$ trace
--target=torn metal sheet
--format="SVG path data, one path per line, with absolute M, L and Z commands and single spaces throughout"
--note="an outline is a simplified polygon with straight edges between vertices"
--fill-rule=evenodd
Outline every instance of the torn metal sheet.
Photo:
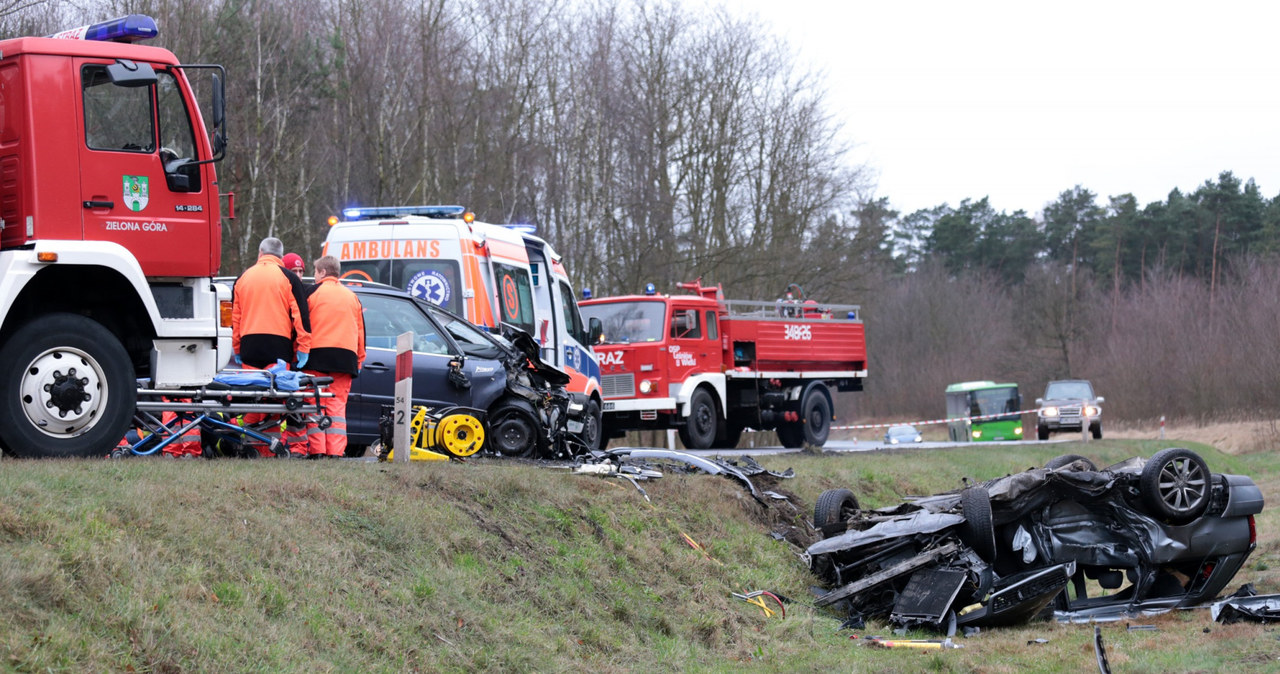
M 819 599 L 819 606 L 847 599 L 853 611 L 870 616 L 887 616 L 899 606 L 906 620 L 925 613 L 933 623 L 943 614 L 938 602 L 957 614 L 961 625 L 1008 625 L 1051 614 L 1063 621 L 1108 621 L 1200 605 L 1219 595 L 1257 545 L 1253 518 L 1263 507 L 1262 493 L 1248 476 L 1211 474 L 1202 458 L 1189 450 L 1171 447 L 1147 459 L 1136 457 L 1102 469 L 1092 469 L 1087 461 L 1072 461 L 1057 469 L 1034 468 L 943 494 L 911 498 L 899 505 L 873 510 L 835 511 L 842 499 L 818 498 L 813 522 L 844 524 L 821 530 L 841 532 L 811 545 L 802 557 L 812 570 L 837 589 Z M 953 583 L 934 584 L 946 590 L 932 595 L 912 579 L 939 569 L 966 576 L 955 593 Z M 1087 588 L 1097 585 L 1105 590 L 1100 596 L 1087 596 Z M 915 603 L 902 603 L 915 586 Z
M 1271 623 L 1280 622 L 1280 595 L 1274 594 L 1243 597 L 1233 597 L 1213 603 L 1210 608 L 1212 620 L 1226 624 L 1238 622 L 1250 622 Z
M 627 473 L 638 479 L 662 476 L 661 472 L 640 464 L 650 460 L 661 460 L 678 462 L 711 475 L 722 475 L 732 478 L 741 483 L 758 502 L 767 506 L 767 499 L 786 500 L 785 496 L 772 492 L 761 493 L 749 477 L 764 474 L 783 479 L 794 477 L 790 468 L 782 474 L 766 470 L 753 460 L 748 459 L 741 467 L 732 462 L 700 456 L 680 451 L 655 448 L 617 448 L 606 451 L 592 452 L 574 469 L 576 473 L 599 474 L 616 474 Z

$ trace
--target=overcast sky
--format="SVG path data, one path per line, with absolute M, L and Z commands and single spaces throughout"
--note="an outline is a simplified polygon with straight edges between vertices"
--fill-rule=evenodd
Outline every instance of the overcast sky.
M 1176 1 L 948 2 L 893 0 L 725 0 L 732 13 L 756 14 L 797 50 L 802 62 L 826 73 L 831 106 L 857 148 L 853 159 L 870 167 L 877 175 L 877 193 L 902 213 L 988 195 L 995 210 L 1035 214 L 1077 183 L 1099 195 L 1099 204 L 1106 205 L 1108 196 L 1133 193 L 1141 206 L 1162 199 L 1175 187 L 1189 192 L 1227 169 L 1243 180 L 1254 178 L 1266 198 L 1280 194 L 1280 53 L 1275 36 L 1280 27 L 1280 3 L 1228 0 L 1189 2 Z M 721 4 L 716 0 L 683 0 L 691 4 Z

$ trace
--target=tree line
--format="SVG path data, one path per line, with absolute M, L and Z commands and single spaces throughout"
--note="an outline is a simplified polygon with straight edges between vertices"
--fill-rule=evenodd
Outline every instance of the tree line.
M 1274 256 L 1280 247 L 1280 197 L 1266 198 L 1255 184 L 1225 171 L 1192 192 L 1141 206 L 1130 194 L 1101 198 L 1080 185 L 1066 190 L 1037 214 L 997 211 L 986 197 L 902 214 L 875 192 L 868 169 L 849 162 L 847 138 L 857 138 L 826 101 L 824 82 L 758 20 L 720 7 L 695 11 L 673 0 L 8 0 L 0 3 L 0 35 L 37 35 L 129 13 L 153 15 L 161 30 L 157 43 L 187 61 L 227 66 L 230 152 L 218 169 L 222 191 L 236 193 L 236 219 L 223 221 L 223 273 L 235 274 L 254 258 L 259 240 L 274 235 L 308 257 L 318 255 L 327 217 L 349 206 L 459 203 L 493 223 L 530 223 L 562 253 L 574 281 L 601 296 L 702 277 L 737 298 L 772 299 L 794 282 L 816 300 L 863 304 L 870 351 L 869 389 L 841 413 L 858 418 L 926 418 L 939 415 L 944 385 L 971 378 L 1020 381 L 1031 399 L 1049 378 L 1088 377 L 1109 400 L 1108 415 L 1132 418 L 1274 414 L 1280 406 L 1265 352 L 1280 323 Z

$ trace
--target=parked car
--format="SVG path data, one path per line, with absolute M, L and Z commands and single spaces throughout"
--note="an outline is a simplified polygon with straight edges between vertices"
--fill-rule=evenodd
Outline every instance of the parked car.
M 511 327 L 505 336 L 491 334 L 458 316 L 397 289 L 377 284 L 347 283 L 362 302 L 366 334 L 366 359 L 359 376 L 353 380 L 347 407 L 349 454 L 359 455 L 379 438 L 379 421 L 384 407 L 394 403 L 396 342 L 399 333 L 413 332 L 413 404 L 433 407 L 462 406 L 479 410 L 486 430 L 485 449 L 506 456 L 526 457 L 576 454 L 587 449 L 580 435 L 587 427 L 579 417 L 584 406 L 565 390 L 569 375 L 540 360 L 537 345 L 528 334 Z
M 1043 398 L 1037 398 L 1037 436 L 1039 440 L 1047 440 L 1051 433 L 1065 431 L 1081 432 L 1087 427 L 1094 439 L 1102 439 L 1102 413 L 1101 404 L 1106 401 L 1103 397 L 1095 396 L 1091 383 L 1086 380 L 1059 380 L 1049 382 Z
M 1027 621 L 1054 608 L 1062 619 L 1096 619 L 1197 605 L 1211 600 L 1225 588 L 1257 545 L 1254 517 L 1263 507 L 1262 493 L 1248 476 L 1211 473 L 1201 456 L 1184 448 L 1169 448 L 1146 460 L 1136 457 L 1100 470 L 1084 457 L 1067 454 L 1045 465 L 949 493 L 915 499 L 893 507 L 864 512 L 849 489 L 827 490 L 815 501 L 814 526 L 826 537 L 810 546 L 804 555 L 811 569 L 834 588 L 816 601 L 822 606 L 848 601 L 851 612 L 867 616 L 885 616 L 901 624 L 940 624 L 954 615 L 959 625 L 1006 625 Z M 1090 587 L 1101 588 L 1103 593 L 1089 597 Z
M 918 443 L 923 441 L 922 435 L 916 428 L 910 425 L 896 425 L 889 428 L 886 432 L 884 439 L 885 443 L 893 445 L 907 443 Z

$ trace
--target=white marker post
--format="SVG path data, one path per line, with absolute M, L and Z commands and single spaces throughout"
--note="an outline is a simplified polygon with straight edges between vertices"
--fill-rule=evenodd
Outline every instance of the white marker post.
M 409 462 L 411 454 L 410 422 L 412 411 L 412 395 L 413 351 L 414 333 L 407 332 L 398 335 L 396 349 L 396 376 L 394 409 L 393 413 L 394 421 L 393 443 L 396 451 L 395 463 Z

